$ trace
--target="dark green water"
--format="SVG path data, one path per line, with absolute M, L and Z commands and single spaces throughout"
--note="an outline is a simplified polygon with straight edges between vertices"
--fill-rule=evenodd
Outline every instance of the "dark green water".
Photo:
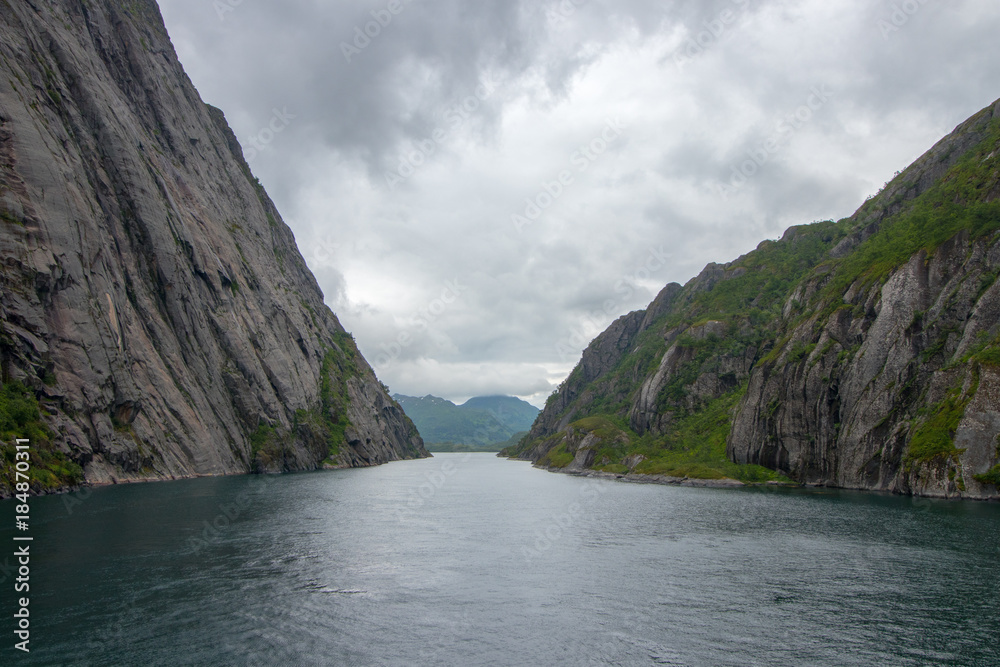
M 97 490 L 77 505 L 70 496 L 32 499 L 32 652 L 27 658 L 13 649 L 13 578 L 4 580 L 2 665 L 675 665 L 679 666 L 764 665 L 1000 665 L 1000 505 L 927 501 L 845 492 L 789 490 L 717 490 L 631 485 L 554 475 L 486 455 L 442 454 L 434 459 L 375 468 L 270 477 L 237 477 L 115 487 Z M 13 503 L 0 503 L 0 540 L 12 545 Z

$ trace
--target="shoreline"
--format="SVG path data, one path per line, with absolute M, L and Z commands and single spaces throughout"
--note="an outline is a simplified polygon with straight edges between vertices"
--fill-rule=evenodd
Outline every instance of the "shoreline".
M 532 466 L 549 472 L 569 475 L 638 484 L 650 484 L 710 488 L 737 488 L 753 486 L 730 478 L 712 479 L 703 479 L 684 477 L 630 473 L 613 473 L 588 469 L 578 470 L 569 470 L 562 468 L 538 466 Z M 767 483 L 776 486 L 802 486 L 797 484 L 777 483 Z
M 181 475 L 133 475 L 119 477 L 114 475 L 104 478 L 84 479 L 81 483 L 74 486 L 63 486 L 55 488 L 29 491 L 29 498 L 73 494 L 78 493 L 85 489 L 95 489 L 123 485 L 159 483 L 208 478 L 215 478 L 245 476 L 273 476 L 332 470 L 344 470 L 372 468 L 400 462 L 424 460 L 435 458 L 432 454 L 425 457 L 396 459 L 382 463 L 364 466 L 346 466 L 322 465 L 312 468 L 305 468 L 293 470 L 235 471 L 185 474 Z M 15 493 L 6 494 L 6 489 L 0 489 L 0 502 L 14 499 Z
M 761 483 L 745 483 L 731 478 L 711 479 L 703 479 L 632 473 L 613 473 L 588 469 L 572 470 L 548 466 L 539 466 L 533 463 L 531 467 L 552 473 L 637 484 L 652 484 L 698 488 L 715 488 L 726 489 L 749 488 L 794 488 L 814 490 L 846 491 L 891 497 L 956 502 L 969 501 L 983 503 L 1000 503 L 1000 498 L 988 497 L 983 498 L 964 496 L 940 496 L 909 494 L 877 489 L 842 487 L 817 484 L 810 484 L 769 481 Z M 507 457 L 507 460 L 530 462 L 526 460 Z

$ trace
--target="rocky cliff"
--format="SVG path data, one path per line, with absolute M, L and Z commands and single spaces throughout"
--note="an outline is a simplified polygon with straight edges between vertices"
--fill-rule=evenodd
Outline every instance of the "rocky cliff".
M 1000 101 L 965 122 L 891 182 L 851 218 L 790 228 L 779 241 L 765 241 L 753 252 L 726 265 L 710 265 L 686 286 L 669 285 L 646 312 L 627 314 L 591 343 L 574 372 L 552 397 L 526 440 L 507 453 L 550 467 L 760 481 L 785 478 L 804 483 L 942 497 L 999 498 L 1000 477 L 1000 243 Z
M 0 431 L 4 438 L 33 436 L 38 489 L 79 482 L 303 469 L 324 465 L 359 466 L 427 455 L 416 429 L 380 383 L 332 312 L 296 247 L 293 235 L 252 173 L 221 111 L 203 103 L 180 65 L 153 0 L 0 1 L 0 358 L 4 391 L 0 392 Z

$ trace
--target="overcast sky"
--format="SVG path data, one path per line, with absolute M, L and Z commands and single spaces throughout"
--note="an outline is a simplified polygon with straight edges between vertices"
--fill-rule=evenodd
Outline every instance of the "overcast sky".
M 867 197 L 962 121 L 1000 96 L 1000 4 L 992 0 L 802 0 L 798 1 L 518 0 L 159 0 L 181 62 L 206 101 L 224 109 L 252 166 L 292 229 L 331 306 L 391 391 L 413 395 L 435 394 L 460 402 L 473 395 L 511 394 L 540 405 L 577 362 L 584 346 L 618 316 L 645 306 L 668 281 L 687 282 L 709 261 L 728 262 L 791 225 L 849 216 Z

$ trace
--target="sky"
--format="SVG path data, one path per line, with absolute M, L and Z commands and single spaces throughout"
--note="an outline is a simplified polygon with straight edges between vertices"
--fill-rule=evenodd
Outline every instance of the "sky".
M 668 282 L 686 283 L 709 262 L 729 262 L 794 225 L 849 216 L 885 183 L 961 122 L 1000 96 L 1000 4 L 992 0 L 712 0 L 708 1 L 630 0 L 160 0 L 162 13 L 181 62 L 205 101 L 223 109 L 251 165 L 292 230 L 331 307 L 391 392 L 419 396 L 432 394 L 460 402 L 475 395 L 512 394 L 540 406 L 578 362 L 582 349 L 617 317 L 646 306 Z

